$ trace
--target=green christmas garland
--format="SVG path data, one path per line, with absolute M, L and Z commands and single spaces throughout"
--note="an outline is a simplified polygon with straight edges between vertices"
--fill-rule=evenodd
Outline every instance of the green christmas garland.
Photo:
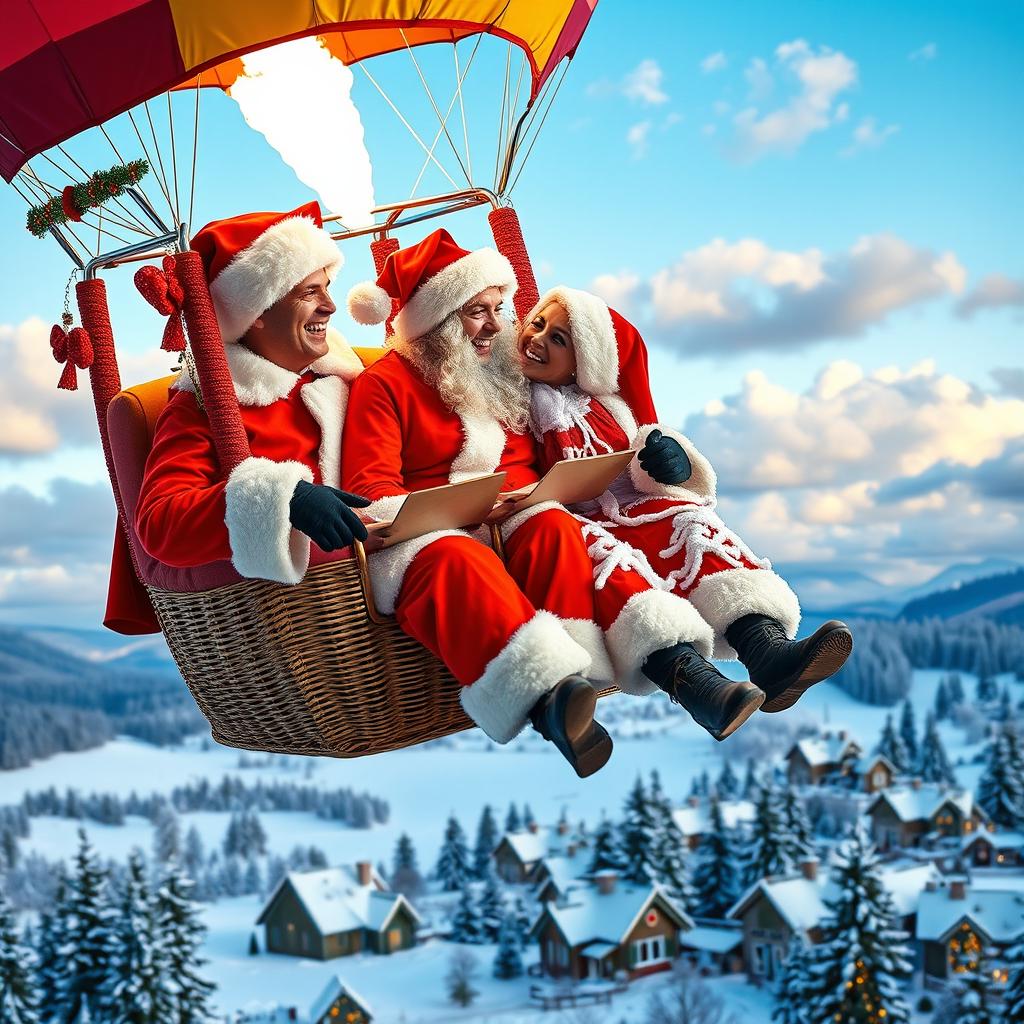
M 97 171 L 86 182 L 67 187 L 61 196 L 54 196 L 44 204 L 31 207 L 27 216 L 27 228 L 34 236 L 41 238 L 54 226 L 66 224 L 69 220 L 78 221 L 86 211 L 98 207 L 109 199 L 119 196 L 129 187 L 137 182 L 149 172 L 150 166 L 147 160 L 139 159 L 123 165 L 118 165 L 107 171 Z

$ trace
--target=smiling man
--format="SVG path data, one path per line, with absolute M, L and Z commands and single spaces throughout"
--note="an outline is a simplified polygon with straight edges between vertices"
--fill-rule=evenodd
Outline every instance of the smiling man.
M 136 513 L 138 539 L 149 554 L 168 565 L 185 568 L 229 560 L 241 576 L 295 584 L 302 579 L 310 559 L 310 540 L 329 552 L 367 534 L 352 508 L 368 502 L 338 490 L 340 444 L 349 382 L 362 370 L 359 359 L 327 322 L 336 310 L 327 288 L 341 265 L 341 253 L 323 227 L 319 208 L 315 201 L 288 213 L 255 213 L 210 223 L 192 239 L 193 248 L 202 255 L 251 454 L 224 480 L 216 461 L 210 428 L 189 375 L 182 373 L 156 425 Z

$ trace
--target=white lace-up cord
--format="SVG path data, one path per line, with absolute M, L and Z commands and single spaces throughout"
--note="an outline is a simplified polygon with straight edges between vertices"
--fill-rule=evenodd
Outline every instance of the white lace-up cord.
M 551 431 L 566 432 L 576 427 L 583 436 L 583 447 L 563 447 L 563 459 L 575 459 L 599 455 L 598 446 L 608 454 L 614 449 L 596 434 L 587 417 L 591 408 L 591 398 L 574 385 L 566 385 L 559 388 L 535 385 L 533 406 L 531 410 L 531 427 L 538 440 L 542 440 L 544 435 Z
M 645 554 L 623 541 L 617 539 L 599 524 L 577 517 L 581 523 L 584 540 L 593 540 L 587 550 L 594 564 L 595 590 L 602 590 L 615 569 L 620 568 L 625 571 L 635 571 L 655 589 L 664 590 L 671 586 L 655 572 Z

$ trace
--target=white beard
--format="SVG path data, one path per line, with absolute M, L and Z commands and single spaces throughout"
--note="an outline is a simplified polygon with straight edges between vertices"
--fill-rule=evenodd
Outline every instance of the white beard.
M 428 384 L 436 390 L 446 406 L 458 415 L 485 415 L 497 420 L 510 431 L 523 432 L 528 422 L 529 402 L 529 386 L 523 374 L 517 350 L 518 330 L 514 323 L 506 323 L 492 341 L 490 359 L 484 362 L 478 357 L 456 311 L 451 314 L 434 329 L 416 340 L 395 340 L 392 345 L 419 370 Z

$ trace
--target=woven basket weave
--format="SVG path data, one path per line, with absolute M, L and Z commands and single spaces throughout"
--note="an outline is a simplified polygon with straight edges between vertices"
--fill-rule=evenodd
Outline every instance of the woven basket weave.
M 473 726 L 459 704 L 459 684 L 430 652 L 404 634 L 395 622 L 373 623 L 367 613 L 355 559 L 312 568 L 301 583 L 292 587 L 255 579 L 192 595 L 148 588 L 168 644 L 185 680 L 219 743 L 254 750 L 299 754 L 354 757 L 405 747 Z

